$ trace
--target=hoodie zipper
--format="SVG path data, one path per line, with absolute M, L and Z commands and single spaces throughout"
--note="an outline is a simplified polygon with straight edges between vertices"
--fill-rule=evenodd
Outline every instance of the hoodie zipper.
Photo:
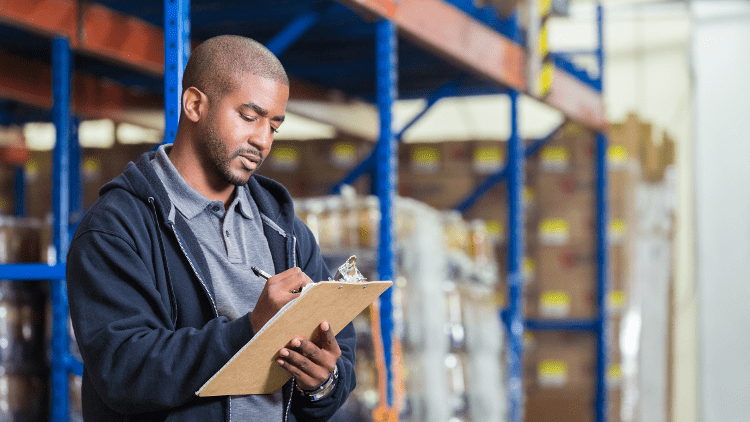
M 181 239 L 175 227 L 173 222 L 170 221 L 169 224 L 177 240 L 179 246 L 194 273 L 200 282 L 203 287 L 205 292 L 210 300 L 214 311 L 215 317 L 219 316 L 217 308 L 214 299 L 210 293 L 210 292 L 202 277 L 201 277 L 189 256 L 186 251 L 184 247 Z

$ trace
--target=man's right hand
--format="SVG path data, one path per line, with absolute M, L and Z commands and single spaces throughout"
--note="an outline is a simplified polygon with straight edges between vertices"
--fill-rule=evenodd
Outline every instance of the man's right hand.
M 303 287 L 313 281 L 298 267 L 294 267 L 269 278 L 262 291 L 255 307 L 250 314 L 250 320 L 253 331 L 257 333 L 280 309 L 290 301 L 298 296 Z

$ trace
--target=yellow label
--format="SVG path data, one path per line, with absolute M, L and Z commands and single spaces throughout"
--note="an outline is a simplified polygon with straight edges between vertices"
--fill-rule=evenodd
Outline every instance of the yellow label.
M 92 177 L 99 172 L 101 167 L 99 159 L 92 157 L 85 157 L 83 164 L 83 177 Z
M 39 173 L 39 166 L 35 159 L 29 159 L 25 164 L 24 168 L 26 180 L 28 181 L 35 179 Z
M 293 171 L 299 166 L 300 154 L 299 150 L 294 147 L 288 147 L 282 146 L 273 150 L 271 154 L 272 160 L 272 167 L 277 170 L 289 171 Z
M 542 386 L 549 387 L 559 387 L 566 384 L 568 377 L 568 366 L 566 362 L 561 360 L 542 360 L 537 367 L 537 372 L 538 380 Z
M 524 206 L 528 207 L 533 201 L 535 194 L 534 190 L 532 187 L 526 186 L 524 190 Z
M 505 228 L 503 223 L 497 220 L 486 220 L 485 225 L 488 232 L 492 237 L 499 240 L 504 238 L 505 234 Z
M 439 170 L 440 153 L 439 149 L 435 147 L 420 146 L 413 149 L 411 157 L 411 169 L 417 172 L 428 173 L 435 172 Z
M 535 273 L 535 262 L 534 258 L 524 257 L 523 268 L 524 279 L 528 281 L 533 280 Z
M 609 233 L 611 241 L 618 241 L 622 240 L 625 236 L 627 232 L 627 224 L 625 220 L 621 219 L 612 219 L 610 223 L 610 233 Z
M 547 95 L 550 91 L 552 86 L 554 75 L 554 66 L 550 61 L 545 61 L 542 66 L 541 73 L 539 77 L 540 91 L 540 96 Z
M 332 147 L 330 156 L 331 164 L 339 168 L 349 168 L 357 164 L 357 150 L 354 144 L 346 142 L 339 142 Z
M 622 376 L 621 365 L 617 362 L 610 364 L 607 373 L 607 381 L 610 386 L 616 386 L 621 382 Z
M 570 230 L 568 221 L 561 219 L 546 219 L 539 223 L 539 233 L 540 241 L 544 244 L 548 244 L 557 245 L 567 243 L 570 236 Z
M 548 36 L 547 25 L 543 25 L 540 29 L 539 33 L 538 44 L 538 51 L 541 58 L 544 58 L 549 52 Z
M 540 154 L 543 168 L 546 170 L 555 170 L 567 168 L 570 158 L 570 152 L 566 147 L 556 146 L 549 146 L 544 148 L 543 148 Z
M 473 152 L 473 166 L 476 172 L 487 173 L 499 171 L 501 169 L 505 159 L 503 150 L 498 146 L 485 146 L 481 147 L 477 147 Z
M 542 292 L 540 299 L 540 310 L 542 315 L 546 317 L 565 317 L 569 315 L 570 311 L 570 302 L 571 302 L 569 294 L 566 291 L 552 290 Z
M 9 204 L 7 200 L 5 198 L 1 197 L 0 198 L 0 210 L 4 211 L 4 212 L 8 211 L 8 208 Z
M 525 348 L 529 348 L 533 346 L 534 344 L 534 336 L 531 332 L 527 331 L 524 331 L 523 343 L 524 347 Z
M 538 0 L 539 14 L 542 18 L 551 13 L 552 7 L 552 0 Z
M 626 162 L 628 158 L 628 153 L 627 149 L 623 146 L 619 145 L 611 145 L 608 149 L 608 160 L 610 164 L 617 165 L 622 164 Z
M 608 304 L 611 310 L 620 310 L 624 307 L 626 299 L 625 293 L 621 290 L 614 290 L 609 293 L 609 299 Z

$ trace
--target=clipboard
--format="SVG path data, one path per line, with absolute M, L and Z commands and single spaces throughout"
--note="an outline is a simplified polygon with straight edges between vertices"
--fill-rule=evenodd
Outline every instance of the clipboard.
M 291 374 L 279 366 L 275 361 L 281 348 L 285 347 L 294 336 L 299 335 L 310 339 L 322 321 L 327 320 L 335 335 L 339 333 L 342 329 L 393 284 L 391 281 L 374 281 L 351 283 L 332 281 L 323 281 L 316 283 L 308 284 L 299 297 L 292 301 L 283 308 L 241 349 L 195 393 L 201 397 L 229 395 L 269 394 L 277 390 L 291 378 Z

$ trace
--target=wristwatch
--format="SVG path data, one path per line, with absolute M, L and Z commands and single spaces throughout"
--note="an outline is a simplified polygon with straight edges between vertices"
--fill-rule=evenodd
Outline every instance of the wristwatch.
M 330 373 L 328 379 L 319 385 L 312 389 L 306 390 L 301 389 L 297 385 L 297 389 L 301 392 L 303 396 L 309 397 L 311 401 L 317 401 L 329 395 L 334 388 L 338 377 L 338 367 L 336 366 L 333 372 Z

